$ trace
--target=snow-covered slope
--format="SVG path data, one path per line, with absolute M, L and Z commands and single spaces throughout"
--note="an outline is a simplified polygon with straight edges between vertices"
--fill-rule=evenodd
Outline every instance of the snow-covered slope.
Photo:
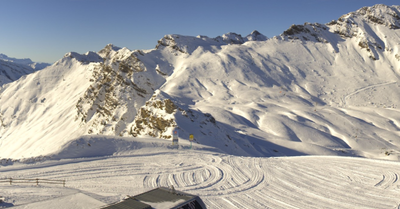
M 152 136 L 170 140 L 172 128 L 179 127 L 181 140 L 188 140 L 190 134 L 194 134 L 196 142 L 216 148 L 230 154 L 250 156 L 319 155 L 347 155 L 398 160 L 400 149 L 400 113 L 397 106 L 400 100 L 398 91 L 400 52 L 400 30 L 400 6 L 376 5 L 350 13 L 328 24 L 306 23 L 302 25 L 294 25 L 280 35 L 269 39 L 256 31 L 245 37 L 231 32 L 218 37 L 170 35 L 164 36 L 153 50 L 131 50 L 108 45 L 102 51 L 84 54 L 69 53 L 62 59 L 51 66 L 4 86 L 0 93 L 0 158 L 17 158 L 51 154 L 60 151 L 64 145 L 83 135 L 102 135 L 132 137 Z
M 29 74 L 42 69 L 50 65 L 51 64 L 43 63 L 36 63 L 29 59 L 21 59 L 11 58 L 3 54 L 0 54 L 0 87 L 4 84 L 12 82 L 20 78 L 21 76 Z

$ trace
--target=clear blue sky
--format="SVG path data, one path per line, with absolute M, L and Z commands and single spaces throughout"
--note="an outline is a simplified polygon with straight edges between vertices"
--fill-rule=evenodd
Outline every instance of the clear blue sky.
M 233 32 L 246 36 L 254 30 L 257 30 L 270 38 L 280 34 L 294 24 L 302 24 L 306 22 L 326 23 L 347 13 L 358 9 L 364 6 L 371 6 L 377 4 L 396 5 L 400 4 L 399 0 L 384 0 L 378 1 L 366 0 L 226 0 L 131 0 L 0 0 L 0 52 L 12 57 L 21 58 L 30 58 L 34 61 L 48 62 L 52 63 L 63 57 L 65 53 L 72 51 L 83 53 L 90 51 L 98 51 L 109 43 L 122 47 L 126 47 L 132 50 L 137 49 L 152 49 L 165 34 L 200 35 L 215 37 L 228 32 Z

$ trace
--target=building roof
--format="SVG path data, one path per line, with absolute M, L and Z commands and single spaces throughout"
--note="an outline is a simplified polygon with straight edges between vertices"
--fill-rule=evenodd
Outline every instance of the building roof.
M 198 196 L 193 195 L 171 189 L 163 187 L 160 187 L 138 195 L 126 199 L 121 202 L 104 207 L 103 209 L 150 209 L 154 208 L 156 209 L 173 208 L 177 208 L 187 204 L 192 204 L 197 206 L 195 208 L 205 209 L 205 205 Z
M 141 202 L 132 198 L 127 198 L 129 199 L 126 199 L 121 202 L 104 207 L 103 209 L 152 209 L 152 206 L 149 205 Z
M 134 198 L 144 202 L 159 202 L 170 201 L 174 202 L 180 200 L 189 200 L 194 198 L 195 196 L 181 192 L 174 192 L 171 190 L 167 188 L 160 187 L 138 195 L 134 196 Z

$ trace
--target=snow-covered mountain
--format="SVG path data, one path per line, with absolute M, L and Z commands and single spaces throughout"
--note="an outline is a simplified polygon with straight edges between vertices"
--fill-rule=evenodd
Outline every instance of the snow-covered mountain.
M 400 59 L 400 6 L 374 5 L 345 15 L 327 24 L 309 23 L 294 25 L 280 35 L 269 39 L 256 31 L 245 37 L 232 32 L 218 37 L 170 35 L 164 36 L 153 50 L 131 50 L 110 45 L 98 52 L 89 52 L 83 55 L 71 52 L 49 67 L 23 77 L 3 87 L 0 91 L 0 158 L 21 158 L 55 153 L 73 144 L 83 135 L 103 135 L 133 137 L 150 136 L 170 140 L 172 128 L 179 127 L 181 140 L 188 140 L 190 134 L 194 134 L 196 142 L 217 148 L 225 153 L 250 156 L 276 156 L 313 154 L 320 155 L 347 155 L 398 160 L 400 149 L 399 75 Z
M 18 79 L 22 76 L 25 75 L 32 73 L 38 70 L 40 70 L 50 65 L 51 64 L 45 63 L 36 63 L 29 59 L 20 59 L 8 57 L 8 56 L 4 54 L 0 54 L 0 86 L 4 84 L 9 83 Z
M 7 55 L 0 53 L 0 60 L 11 62 L 15 63 L 16 64 L 26 65 L 31 67 L 32 68 L 36 70 L 40 70 L 46 67 L 51 65 L 52 64 L 41 62 L 33 62 L 31 59 L 27 58 L 20 59 L 16 58 L 8 57 Z

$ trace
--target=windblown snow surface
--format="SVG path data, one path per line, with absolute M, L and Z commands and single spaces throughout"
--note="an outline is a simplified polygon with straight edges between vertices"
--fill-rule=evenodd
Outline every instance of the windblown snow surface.
M 280 35 L 269 39 L 256 31 L 245 37 L 234 33 L 225 34 L 219 37 L 168 35 L 160 39 L 154 50 L 131 50 L 108 45 L 100 51 L 81 54 L 70 52 L 51 66 L 4 85 L 0 88 L 0 179 L 66 179 L 66 188 L 61 185 L 0 183 L 0 195 L 7 199 L 0 207 L 33 208 L 96 208 L 160 186 L 168 187 L 172 185 L 178 190 L 198 195 L 203 199 L 208 208 L 400 208 L 399 158 L 400 150 L 399 74 L 400 66 L 400 6 L 374 5 L 345 15 L 327 24 L 309 23 L 294 25 Z M 180 135 L 180 149 L 171 147 L 171 131 L 178 127 Z M 189 133 L 194 135 L 193 149 L 189 149 Z

